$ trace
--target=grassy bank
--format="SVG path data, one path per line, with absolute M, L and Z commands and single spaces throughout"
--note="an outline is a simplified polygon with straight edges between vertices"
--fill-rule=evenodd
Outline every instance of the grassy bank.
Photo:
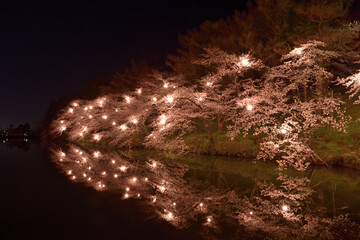
M 346 114 L 352 117 L 346 133 L 340 132 L 334 129 L 327 127 L 321 128 L 315 131 L 310 139 L 309 145 L 322 160 L 328 164 L 334 166 L 343 166 L 360 169 L 360 121 L 356 120 L 360 118 L 360 106 L 356 106 L 348 105 Z M 188 147 L 189 152 L 202 155 L 208 155 L 235 156 L 245 158 L 253 159 L 258 155 L 260 144 L 262 141 L 262 136 L 254 136 L 250 134 L 246 136 L 239 135 L 232 141 L 226 136 L 226 132 L 217 132 L 217 127 L 215 123 L 211 128 L 213 133 L 214 144 L 212 143 L 208 134 L 203 128 L 200 128 L 198 133 L 189 133 L 184 136 L 185 143 Z M 82 139 L 81 145 L 87 148 L 91 148 L 106 149 L 110 147 L 109 140 L 105 139 L 95 143 L 90 137 Z M 143 148 L 142 143 L 146 134 L 140 133 L 131 138 L 131 146 L 134 148 Z M 178 146 L 170 139 L 166 143 L 162 145 L 160 150 L 173 151 Z M 318 164 L 322 164 L 320 161 Z

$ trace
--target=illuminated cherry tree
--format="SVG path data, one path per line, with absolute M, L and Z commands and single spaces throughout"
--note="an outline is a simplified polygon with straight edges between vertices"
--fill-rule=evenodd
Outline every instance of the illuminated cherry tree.
M 211 125 L 216 124 L 220 133 L 226 127 L 228 137 L 232 139 L 241 134 L 263 135 L 258 159 L 272 159 L 277 161 L 282 168 L 292 166 L 299 170 L 305 170 L 310 160 L 321 161 L 308 144 L 311 135 L 318 127 L 329 126 L 340 131 L 345 131 L 349 119 L 345 116 L 342 101 L 333 95 L 328 86 L 336 77 L 324 66 L 340 56 L 336 53 L 326 50 L 326 45 L 321 42 L 311 41 L 293 50 L 283 57 L 280 66 L 266 67 L 258 60 L 252 58 L 250 54 L 237 55 L 226 53 L 217 49 L 206 49 L 201 59 L 192 63 L 203 67 L 206 74 L 193 83 L 184 82 L 181 75 L 166 73 L 155 73 L 144 80 L 139 80 L 137 90 L 128 93 L 107 95 L 91 101 L 77 100 L 61 112 L 51 125 L 51 135 L 64 134 L 70 140 L 74 142 L 91 141 L 95 142 L 104 141 L 110 146 L 131 147 L 140 145 L 156 149 L 174 151 L 180 153 L 186 152 L 188 148 L 183 138 L 185 134 L 199 131 L 199 125 L 205 127 L 212 145 L 211 152 L 217 153 Z M 349 91 L 352 97 L 359 93 L 358 74 L 338 81 L 351 89 Z

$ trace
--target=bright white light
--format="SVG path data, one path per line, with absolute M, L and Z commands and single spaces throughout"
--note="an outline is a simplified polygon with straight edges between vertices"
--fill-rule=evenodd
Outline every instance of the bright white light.
M 136 123 L 137 125 L 138 121 L 137 119 L 133 119 L 132 121 L 135 125 Z
M 112 125 L 115 126 L 116 124 L 116 122 L 112 122 Z
M 67 174 L 69 175 L 72 174 L 72 170 L 68 170 Z
M 103 171 L 102 174 L 104 177 L 106 175 L 106 171 Z
M 158 165 L 154 162 L 152 165 L 152 167 L 156 167 Z
M 131 100 L 129 96 L 126 96 L 125 99 L 127 103 L 130 103 Z
M 203 207 L 203 203 L 200 203 L 199 206 L 202 207 Z
M 208 86 L 212 86 L 214 84 L 211 82 L 207 82 L 206 85 Z
M 89 106 L 89 109 L 93 109 L 93 106 Z
M 295 48 L 293 51 L 294 53 L 299 55 L 302 54 L 302 48 Z
M 100 140 L 100 135 L 99 134 L 95 134 L 93 138 L 95 138 L 93 139 L 97 141 Z
M 166 83 L 162 86 L 165 88 L 168 88 L 168 83 Z
M 107 115 L 103 115 L 102 118 L 106 120 L 108 118 Z
M 64 122 L 64 120 L 63 120 L 60 121 L 62 125 Z
M 130 196 L 126 193 L 124 196 L 124 198 L 128 198 Z
M 167 101 L 170 103 L 172 103 L 174 99 L 173 98 L 172 96 L 167 96 Z
M 163 186 L 161 186 L 160 189 L 161 192 L 164 192 L 165 191 L 165 187 Z
M 167 215 L 168 218 L 171 219 L 173 218 L 173 215 L 170 211 Z
M 211 218 L 209 216 L 207 219 L 208 224 L 209 223 L 211 222 Z
M 73 109 L 71 107 L 69 110 L 70 113 L 73 113 Z
M 176 206 L 176 203 L 174 201 L 173 206 Z
M 89 176 L 88 181 L 91 181 L 91 177 L 90 178 Z
M 253 213 L 254 212 L 250 211 L 250 215 L 253 215 Z
M 138 94 L 141 94 L 142 92 L 141 88 L 140 90 L 139 88 L 137 91 Z
M 249 66 L 250 64 L 249 59 L 245 58 L 241 60 L 241 65 L 244 66 Z
M 136 177 L 133 177 L 132 180 L 134 183 L 138 180 L 137 179 Z
M 115 164 L 115 160 L 112 160 L 111 163 L 114 164 Z
M 62 128 L 61 126 L 61 131 L 65 131 L 66 129 L 66 127 L 64 125 Z
M 152 98 L 153 102 L 156 102 L 158 100 L 156 99 L 158 98 L 154 97 Z
M 65 156 L 67 155 L 63 152 L 61 152 L 60 154 L 61 156 Z
M 81 132 L 78 134 L 81 136 L 83 136 L 83 133 Z
M 247 107 L 247 111 L 248 109 L 249 111 L 253 110 L 253 106 L 251 105 L 247 105 L 246 109 Z
M 148 178 L 143 179 L 147 182 L 148 180 Z
M 199 101 L 203 101 L 203 98 L 201 97 L 199 97 Z
M 167 122 L 166 121 L 165 119 L 161 119 L 159 123 L 162 125 L 163 125 Z
M 84 110 L 87 111 L 88 109 L 88 107 L 85 107 Z
M 91 115 L 89 115 L 89 118 L 92 119 L 94 117 Z
M 117 178 L 118 176 L 118 174 L 114 174 L 114 178 Z
M 103 104 L 103 100 L 100 100 L 99 103 L 100 106 L 104 105 Z
M 126 166 L 121 166 L 120 169 L 121 171 L 125 172 L 126 170 Z
M 130 188 L 128 187 L 127 186 L 126 191 L 130 191 Z
M 100 156 L 100 153 L 99 152 L 94 152 L 93 154 L 95 158 L 96 156 L 96 158 Z
M 127 129 L 126 125 L 124 124 L 120 126 L 120 129 L 123 130 L 123 131 Z
M 73 103 L 73 106 L 76 107 L 79 105 L 77 103 Z
M 76 176 L 72 176 L 72 179 L 76 179 Z
M 288 132 L 284 129 L 282 129 L 279 131 L 283 134 L 286 134 Z
M 83 173 L 83 176 L 86 177 L 87 176 L 86 173 Z
M 288 206 L 287 205 L 283 205 L 282 208 L 283 211 L 287 211 L 288 210 Z

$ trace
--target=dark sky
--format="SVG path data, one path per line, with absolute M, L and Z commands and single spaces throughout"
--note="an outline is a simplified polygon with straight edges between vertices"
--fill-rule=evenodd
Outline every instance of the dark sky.
M 108 76 L 123 70 L 129 64 L 131 59 L 137 60 L 142 59 L 161 62 L 167 54 L 176 50 L 178 33 L 183 33 L 190 28 L 198 27 L 200 23 L 207 19 L 214 20 L 233 14 L 235 9 L 241 10 L 245 8 L 247 2 L 242 0 L 234 1 L 209 0 L 155 1 L 148 0 L 116 1 L 56 1 L 27 1 L 5 0 L 0 2 L 0 79 L 1 83 L 0 104 L 0 127 L 27 122 L 33 124 L 37 123 L 45 111 L 49 101 L 80 90 L 87 80 Z
M 177 38 L 179 33 L 183 33 L 188 29 L 197 27 L 205 20 L 217 20 L 223 17 L 232 15 L 236 9 L 240 11 L 245 10 L 246 0 L 223 1 L 219 0 L 190 0 L 172 1 L 168 0 L 160 1 L 143 0 L 121 1 L 65 1 L 28 1 L 4 0 L 0 5 L 0 127 L 28 122 L 33 125 L 37 123 L 45 111 L 50 100 L 79 91 L 84 85 L 86 81 L 106 76 L 111 76 L 116 72 L 120 72 L 129 64 L 131 59 L 137 60 L 144 59 L 156 62 L 162 62 L 167 53 L 174 53 L 177 47 Z M 359 11 L 355 11 L 354 15 L 359 16 Z

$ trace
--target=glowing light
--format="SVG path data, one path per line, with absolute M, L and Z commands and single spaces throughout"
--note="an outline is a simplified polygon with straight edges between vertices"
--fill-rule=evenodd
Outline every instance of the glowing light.
M 288 206 L 287 205 L 283 205 L 282 208 L 283 211 L 287 211 L 288 210 Z
M 76 179 L 76 176 L 72 176 L 72 179 Z
M 91 181 L 91 177 L 90 178 L 89 176 L 88 181 Z
M 104 177 L 106 175 L 106 171 L 103 171 L 102 174 Z
M 134 183 L 138 180 L 137 179 L 136 177 L 133 177 L 132 180 Z
M 172 96 L 167 96 L 167 101 L 170 103 L 172 103 L 174 100 Z
M 115 160 L 112 160 L 111 163 L 114 164 L 115 164 Z
M 202 206 L 205 204 L 201 203 L 199 205 L 200 207 L 204 207 Z
M 102 118 L 106 120 L 108 118 L 107 115 L 103 115 Z
M 81 136 L 83 136 L 83 133 L 81 132 L 78 134 Z
M 100 153 L 99 152 L 95 152 L 93 153 L 94 157 L 98 158 L 100 155 Z
M 87 111 L 88 109 L 88 107 L 85 107 L 84 110 Z
M 114 178 L 118 178 L 118 174 L 114 174 Z
M 253 215 L 253 213 L 254 212 L 250 211 L 250 215 Z
M 124 196 L 124 198 L 128 198 L 130 196 L 126 193 Z
M 141 94 L 142 92 L 141 88 L 140 90 L 139 88 L 137 91 L 138 94 Z
M 158 98 L 154 97 L 152 98 L 153 102 L 156 102 L 158 100 L 156 99 Z
M 64 122 L 64 120 L 61 120 L 60 123 L 63 124 Z
M 248 105 L 246 107 L 248 111 L 249 109 L 249 111 L 253 110 L 253 106 L 252 105 Z
M 87 127 L 84 127 L 83 130 L 83 132 L 86 132 L 87 131 Z
M 210 87 L 211 86 L 214 84 L 211 82 L 207 82 L 206 85 Z
M 249 59 L 245 58 L 241 60 L 241 65 L 244 66 L 250 66 L 250 64 Z
M 167 215 L 168 218 L 171 219 L 173 218 L 173 215 L 170 211 Z
M 282 129 L 279 131 L 283 134 L 286 134 L 288 132 L 284 129 Z
M 115 109 L 115 112 L 118 112 L 118 109 Z
M 79 105 L 77 103 L 73 103 L 73 106 L 76 107 Z
M 147 182 L 148 180 L 148 178 L 143 179 Z
M 126 189 L 127 192 L 131 190 L 130 189 L 128 186 Z
M 95 134 L 93 138 L 93 139 L 97 141 L 100 140 L 100 135 L 99 134 Z
M 154 197 L 152 202 L 156 202 L 157 198 L 156 200 L 156 197 Z
M 164 192 L 165 191 L 165 187 L 163 186 L 161 186 L 160 189 L 161 192 Z
M 67 174 L 70 175 L 72 174 L 72 170 L 68 170 Z
M 293 54 L 294 53 L 299 55 L 302 54 L 302 48 L 296 48 L 293 50 Z
M 126 170 L 126 166 L 121 166 L 120 169 L 121 171 L 125 172 Z
M 208 217 L 207 220 L 208 224 L 209 223 L 212 221 L 210 217 Z
M 89 118 L 92 119 L 94 117 L 91 115 L 89 115 Z
M 156 167 L 158 165 L 154 162 L 152 165 L 152 167 Z
M 130 103 L 131 101 L 130 97 L 128 96 L 126 96 L 125 99 L 127 103 Z
M 93 109 L 93 106 L 89 106 L 89 109 Z
M 120 126 L 120 129 L 124 131 L 125 130 L 127 129 L 127 126 L 124 124 Z
M 137 197 L 140 197 L 140 194 L 138 192 Z
M 112 122 L 112 125 L 115 126 L 116 124 L 116 122 Z
M 100 100 L 99 103 L 100 106 L 104 105 L 103 104 L 103 100 Z
M 135 125 L 136 123 L 137 125 L 138 121 L 137 119 L 133 119 L 132 121 Z
M 87 176 L 86 173 L 83 173 L 83 177 L 86 177 Z
M 162 86 L 165 88 L 168 88 L 168 83 L 166 83 Z
M 176 206 L 176 203 L 174 201 L 173 206 Z
M 70 108 L 69 111 L 71 113 L 73 113 L 73 108 Z
M 66 129 L 66 127 L 64 125 L 62 128 L 61 126 L 61 131 L 65 131 Z
M 203 101 L 203 98 L 201 97 L 199 97 L 199 101 Z
M 63 152 L 61 152 L 60 154 L 61 156 L 65 156 L 67 155 Z

